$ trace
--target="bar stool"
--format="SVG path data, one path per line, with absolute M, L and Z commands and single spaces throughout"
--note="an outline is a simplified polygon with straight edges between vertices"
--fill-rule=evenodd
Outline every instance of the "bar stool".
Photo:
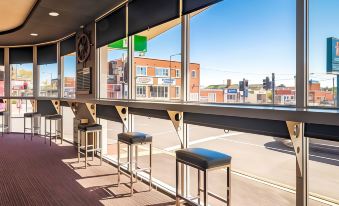
M 63 119 L 62 115 L 56 114 L 54 115 L 49 115 L 45 116 L 45 145 L 46 143 L 47 138 L 49 135 L 50 143 L 50 147 L 51 145 L 52 140 L 53 136 L 55 138 L 55 142 L 57 142 L 57 138 L 60 138 L 61 140 L 61 145 L 63 142 Z M 54 133 L 52 133 L 52 123 L 54 120 Z M 47 131 L 47 122 L 49 119 L 49 131 Z M 59 122 L 60 122 L 61 130 L 58 129 L 60 128 L 57 128 Z
M 87 168 L 87 158 L 88 152 L 92 152 L 92 158 L 94 161 L 94 152 L 96 152 L 100 151 L 100 165 L 102 165 L 102 125 L 96 124 L 79 124 L 78 127 L 78 162 L 80 162 L 80 154 L 85 154 L 85 168 Z M 85 135 L 85 144 L 86 145 L 82 146 L 81 139 L 81 135 L 83 132 Z M 88 146 L 88 139 L 89 135 L 87 134 L 93 134 L 91 135 L 92 139 L 92 144 Z M 98 148 L 98 144 L 96 144 L 98 136 L 99 138 L 99 144 L 100 146 Z M 81 149 L 85 149 L 85 152 L 82 152 Z
M 149 190 L 153 189 L 152 188 L 152 136 L 139 132 L 125 132 L 127 133 L 122 133 L 118 134 L 118 142 L 117 146 L 118 158 L 118 187 L 120 184 L 120 172 L 121 174 L 120 167 L 123 165 L 127 165 L 129 170 L 131 190 L 131 195 L 133 195 L 133 181 L 134 171 L 135 173 L 136 181 L 138 172 L 145 171 L 149 171 Z M 149 167 L 147 168 L 139 168 L 138 165 L 138 146 L 141 145 L 147 145 L 145 144 L 149 144 Z M 128 149 L 127 156 L 127 162 L 123 163 L 120 163 L 120 145 L 121 143 L 126 144 Z M 133 164 L 133 146 L 135 146 L 135 164 Z M 133 168 L 134 165 L 134 170 Z
M 34 135 L 35 135 L 35 131 L 38 131 L 39 136 L 41 133 L 41 114 L 37 112 L 32 112 L 30 113 L 24 113 L 24 138 L 25 140 L 26 130 L 29 130 L 31 133 L 31 141 Z M 26 118 L 30 118 L 31 122 L 31 127 L 26 128 Z M 35 124 L 35 119 L 39 120 L 38 121 L 37 127 Z
M 198 205 L 200 205 L 200 199 L 201 201 L 200 193 L 202 190 L 204 199 L 204 205 L 207 206 L 208 204 L 208 195 L 209 195 L 225 203 L 230 206 L 231 202 L 231 157 L 225 154 L 210 150 L 201 148 L 190 148 L 176 151 L 176 206 L 180 205 L 180 199 L 192 204 L 197 204 L 192 201 L 196 199 L 198 200 Z M 190 199 L 186 197 L 181 192 L 179 195 L 179 175 L 181 175 L 179 172 L 179 163 L 198 169 L 198 196 Z M 227 168 L 227 199 L 224 199 L 208 191 L 208 177 L 207 172 L 214 170 L 220 169 L 223 168 Z M 201 190 L 201 183 L 200 172 L 203 172 L 203 178 L 204 186 Z
M 8 124 L 6 124 L 5 119 L 6 115 L 7 117 L 9 113 L 8 111 L 1 111 L 0 114 L 1 118 L 2 116 L 2 121 L 1 126 L 2 130 L 1 132 L 3 137 L 5 129 L 6 129 L 8 133 Z

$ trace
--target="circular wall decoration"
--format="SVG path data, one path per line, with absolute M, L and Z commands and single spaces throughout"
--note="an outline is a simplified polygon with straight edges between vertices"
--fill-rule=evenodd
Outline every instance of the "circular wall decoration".
M 85 34 L 84 33 L 79 36 L 76 47 L 77 54 L 77 58 L 80 63 L 85 62 L 88 58 L 90 54 L 91 45 L 90 42 L 89 37 Z

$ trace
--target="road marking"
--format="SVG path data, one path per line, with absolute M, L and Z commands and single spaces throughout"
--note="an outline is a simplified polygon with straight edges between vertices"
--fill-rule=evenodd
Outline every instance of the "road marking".
M 200 139 L 193 141 L 189 142 L 189 146 L 201 143 L 207 142 L 212 140 L 219 139 L 225 137 L 233 136 L 241 134 L 244 134 L 239 132 L 233 132 L 235 133 L 224 134 L 222 135 L 212 136 L 205 138 Z M 176 145 L 171 147 L 169 147 L 162 150 L 168 151 L 172 151 L 175 150 L 180 149 L 181 145 Z
M 295 152 L 290 150 L 282 149 L 274 147 L 268 147 L 264 146 L 251 143 L 239 141 L 227 139 L 221 138 L 222 140 L 235 143 L 243 144 L 257 147 L 269 149 L 275 150 L 287 153 L 294 155 L 295 155 Z M 329 160 L 337 162 L 339 162 L 339 159 L 332 158 L 316 155 L 311 155 L 311 154 L 308 156 L 313 157 L 319 158 L 322 159 Z

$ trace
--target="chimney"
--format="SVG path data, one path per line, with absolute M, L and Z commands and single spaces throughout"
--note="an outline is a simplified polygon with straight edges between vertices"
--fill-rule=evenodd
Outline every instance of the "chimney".
M 227 79 L 227 87 L 230 87 L 231 85 L 231 79 Z

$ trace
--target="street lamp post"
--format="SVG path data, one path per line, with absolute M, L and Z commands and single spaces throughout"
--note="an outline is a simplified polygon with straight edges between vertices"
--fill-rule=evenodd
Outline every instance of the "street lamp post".
M 181 53 L 178 53 L 170 55 L 170 62 L 169 77 L 169 82 L 170 80 L 169 87 L 169 97 L 171 93 L 171 88 L 172 80 L 171 76 L 172 64 L 172 57 L 181 55 Z

